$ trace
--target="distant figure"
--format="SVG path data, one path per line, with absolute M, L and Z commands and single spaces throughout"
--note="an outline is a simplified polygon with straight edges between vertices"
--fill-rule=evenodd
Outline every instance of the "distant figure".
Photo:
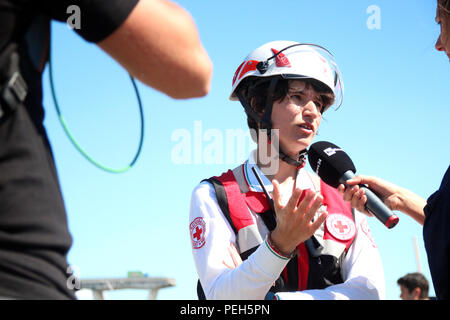
M 409 273 L 402 277 L 397 280 L 397 283 L 400 287 L 401 292 L 400 297 L 403 300 L 429 300 L 428 294 L 429 288 L 429 284 L 427 280 L 423 274 L 417 272 L 415 273 Z

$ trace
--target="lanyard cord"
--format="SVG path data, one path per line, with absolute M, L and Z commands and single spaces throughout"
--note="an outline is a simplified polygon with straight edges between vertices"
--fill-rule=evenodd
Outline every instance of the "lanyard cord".
M 140 95 L 136 84 L 134 79 L 131 75 L 129 76 L 134 89 L 136 95 L 139 108 L 140 118 L 140 139 L 138 148 L 136 152 L 132 161 L 126 166 L 122 168 L 111 168 L 104 165 L 93 159 L 80 145 L 76 140 L 73 135 L 68 128 L 67 124 L 62 115 L 57 99 L 54 84 L 52 65 L 52 58 L 51 47 L 49 44 L 49 59 L 48 63 L 49 67 L 49 76 L 51 92 L 53 100 L 59 120 L 67 136 L 71 142 L 80 153 L 90 162 L 97 167 L 105 171 L 112 173 L 122 173 L 128 171 L 132 167 L 133 167 L 139 157 L 142 149 L 144 138 L 144 120 L 143 109 Z

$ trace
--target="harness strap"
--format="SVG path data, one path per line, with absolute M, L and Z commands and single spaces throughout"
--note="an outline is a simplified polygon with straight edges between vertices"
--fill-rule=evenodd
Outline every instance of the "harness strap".
M 214 188 L 219 206 L 225 217 L 235 233 L 236 234 L 237 234 L 237 230 L 232 221 L 228 205 L 227 197 L 224 186 L 223 186 L 221 182 L 214 177 L 211 178 L 202 180 L 202 182 L 206 181 L 212 184 Z
M 239 230 L 254 223 L 253 219 L 252 219 L 247 206 L 242 197 L 239 186 L 237 183 L 232 170 L 230 170 L 218 177 L 214 177 L 206 180 L 212 183 L 216 191 L 217 198 L 219 205 L 223 212 L 223 213 L 237 235 Z M 231 211 L 234 214 L 230 214 Z

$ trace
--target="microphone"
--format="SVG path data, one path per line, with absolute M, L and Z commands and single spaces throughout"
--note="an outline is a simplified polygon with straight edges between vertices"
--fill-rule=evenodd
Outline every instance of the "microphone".
M 315 172 L 324 182 L 333 187 L 336 188 L 341 184 L 347 185 L 344 183 L 351 178 L 355 177 L 356 169 L 350 157 L 339 147 L 329 142 L 321 141 L 312 144 L 309 149 L 308 154 L 308 160 L 311 167 Z M 371 189 L 364 185 L 359 185 L 360 188 L 364 189 L 367 200 L 364 208 L 371 213 L 383 223 L 388 229 L 392 228 L 398 223 L 399 219 L 381 200 Z

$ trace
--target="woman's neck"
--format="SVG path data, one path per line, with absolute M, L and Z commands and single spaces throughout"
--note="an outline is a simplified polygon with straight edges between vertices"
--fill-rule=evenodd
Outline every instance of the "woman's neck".
M 267 178 L 271 181 L 275 179 L 281 184 L 288 183 L 295 181 L 298 173 L 298 169 L 294 166 L 287 163 L 279 159 L 271 161 L 278 161 L 278 169 L 275 173 L 266 171 L 274 171 L 265 169 L 267 166 L 262 165 L 259 160 L 257 160 L 258 166 Z M 270 169 L 274 167 L 271 163 Z

